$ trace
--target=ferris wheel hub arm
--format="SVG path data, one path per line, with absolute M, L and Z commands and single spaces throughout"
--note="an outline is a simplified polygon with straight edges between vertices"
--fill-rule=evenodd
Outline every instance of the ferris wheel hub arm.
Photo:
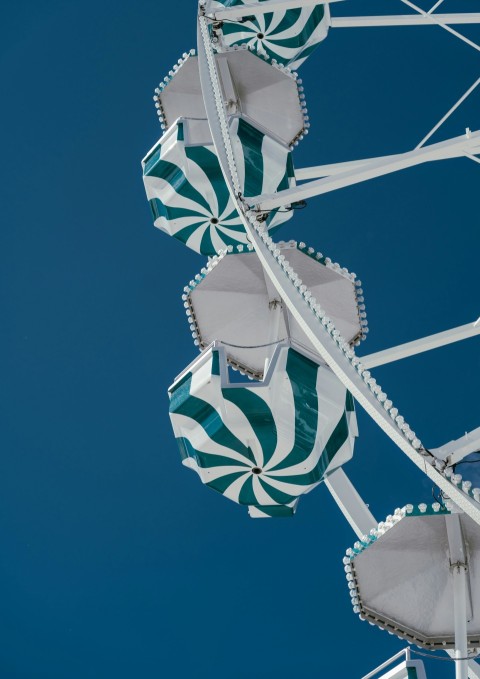
M 375 158 L 365 161 L 359 161 L 355 164 L 347 163 L 345 171 L 341 172 L 288 189 L 272 194 L 266 194 L 249 197 L 247 201 L 251 208 L 260 211 L 267 211 L 320 195 L 365 181 L 412 167 L 426 162 L 450 159 L 463 156 L 467 153 L 474 155 L 480 152 L 480 131 L 472 132 L 468 129 L 467 134 L 438 143 L 423 147 L 404 153 Z M 317 171 L 323 171 L 320 166 Z
M 325 484 L 330 493 L 349 524 L 359 538 L 369 533 L 372 529 L 376 528 L 378 523 L 342 468 L 339 468 L 325 479 Z
M 362 362 L 367 368 L 371 368 L 393 362 L 421 353 L 447 345 L 455 342 L 473 337 L 480 334 L 480 318 L 477 321 L 445 331 L 428 336 L 368 355 L 362 357 Z
M 400 26 L 420 26 L 444 24 L 448 25 L 471 24 L 476 24 L 480 23 L 480 13 L 452 13 L 450 14 L 431 14 L 371 16 L 331 17 L 330 24 L 332 28 L 389 27 Z
M 474 430 L 468 432 L 463 436 L 456 440 L 451 441 L 435 449 L 430 449 L 430 452 L 435 455 L 436 458 L 446 461 L 450 465 L 457 464 L 467 456 L 480 450 L 480 426 Z
M 228 20 L 235 21 L 245 16 L 256 15 L 305 7 L 312 7 L 318 5 L 328 5 L 335 2 L 342 2 L 345 0 L 270 0 L 267 2 L 258 2 L 250 4 L 240 5 L 224 8 L 218 8 L 208 13 L 207 17 L 217 21 Z

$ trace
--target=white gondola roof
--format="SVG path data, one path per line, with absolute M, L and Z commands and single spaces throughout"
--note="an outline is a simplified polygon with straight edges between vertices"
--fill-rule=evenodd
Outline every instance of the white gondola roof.
M 397 512 L 380 525 L 375 534 L 357 543 L 344 560 L 355 609 L 362 618 L 415 644 L 431 649 L 454 647 L 454 618 L 452 614 L 454 602 L 452 571 L 454 564 L 451 557 L 447 524 L 454 516 L 437 503 L 431 508 L 422 503 L 416 508 L 411 505 Z M 458 515 L 467 555 L 468 594 L 467 611 L 468 619 L 467 630 L 469 646 L 476 647 L 480 646 L 480 528 L 470 517 L 462 513 Z
M 281 302 L 278 294 L 264 274 L 260 261 L 254 252 L 223 255 L 213 262 L 207 275 L 192 282 L 193 288 L 185 294 L 187 314 L 196 327 L 194 333 L 200 348 L 207 347 L 213 340 L 219 340 L 227 346 L 230 363 L 241 370 L 257 378 L 262 376 L 266 359 L 272 354 L 276 342 L 289 339 L 319 362 L 320 358 L 298 324 Z M 301 284 L 307 286 L 348 342 L 354 343 L 366 333 L 366 324 L 362 292 L 349 273 L 309 248 L 299 249 L 295 240 L 279 246 L 281 252 L 301 278 Z
M 230 49 L 215 56 L 228 115 L 241 116 L 269 135 L 288 146 L 292 145 L 305 131 L 305 123 L 301 100 L 296 79 L 288 70 L 278 68 L 246 49 Z M 201 90 L 197 56 L 190 54 L 172 74 L 166 85 L 162 85 L 158 95 L 158 101 L 164 125 L 168 128 L 179 118 L 207 119 L 206 112 Z

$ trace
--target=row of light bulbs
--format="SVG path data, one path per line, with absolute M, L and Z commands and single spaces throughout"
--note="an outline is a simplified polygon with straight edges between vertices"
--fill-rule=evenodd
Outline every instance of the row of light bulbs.
M 247 209 L 240 199 L 239 204 L 244 216 L 250 223 L 273 256 L 280 265 L 305 302 L 341 351 L 378 401 L 389 415 L 399 432 L 412 447 L 422 455 L 427 463 L 432 465 L 449 480 L 450 475 L 444 461 L 434 457 L 425 447 L 382 389 L 364 366 L 353 350 L 341 335 L 308 289 L 302 283 L 297 275 L 287 262 L 266 230 L 264 225 L 258 221 L 257 216 L 254 211 Z M 236 178 L 238 186 L 238 176 L 231 151 L 231 144 L 228 129 L 223 131 L 223 137 L 234 185 Z M 462 481 L 462 490 L 480 503 L 480 495 L 472 491 L 471 486 Z M 355 284 L 358 289 L 357 296 L 364 301 L 360 281 L 356 280 Z M 225 115 L 223 109 L 219 113 L 220 122 L 225 124 Z M 361 323 L 363 328 L 368 330 L 366 319 L 362 318 Z M 214 88 L 215 96 L 219 98 L 219 94 Z M 216 79 L 212 77 L 212 82 Z M 355 345 L 359 344 L 358 340 Z
M 260 53 L 252 47 L 245 45 L 236 45 L 231 47 L 225 47 L 221 49 L 222 52 L 251 51 L 257 56 L 273 66 L 278 70 L 292 78 L 296 82 L 299 101 L 303 117 L 303 129 L 292 141 L 289 147 L 292 151 L 309 131 L 310 125 L 307 106 L 305 100 L 304 88 L 302 84 L 302 80 L 298 78 L 298 74 L 274 59 L 270 60 L 269 55 Z M 167 122 L 161 102 L 161 94 L 165 88 L 190 56 L 195 56 L 197 50 L 191 49 L 188 53 L 184 52 L 182 56 L 173 66 L 166 77 L 159 84 L 155 89 L 155 93 L 153 98 L 162 131 L 167 130 Z M 216 51 L 221 51 L 217 47 Z
M 231 244 L 226 249 L 208 260 L 207 264 L 184 289 L 182 296 L 183 301 L 195 346 L 200 346 L 200 339 L 196 322 L 192 308 L 188 299 L 191 292 L 219 262 L 224 257 L 230 254 L 236 254 L 235 249 L 238 253 L 242 253 L 244 249 L 244 245 L 238 245 L 234 248 Z M 349 272 L 347 268 L 341 268 L 338 263 L 334 263 L 320 252 L 316 252 L 313 247 L 308 247 L 302 242 L 298 243 L 292 240 L 287 243 L 280 241 L 274 251 L 277 256 L 281 256 L 281 250 L 295 248 L 302 252 L 316 261 L 341 274 L 349 280 L 354 282 L 356 278 L 356 274 Z M 369 332 L 366 319 L 365 305 L 363 303 L 363 297 L 357 295 L 357 300 L 359 312 L 359 316 L 362 324 L 362 339 L 366 338 L 364 332 Z M 301 280 L 297 277 L 294 282 L 300 283 L 300 291 L 306 295 L 308 300 L 311 298 L 311 294 Z M 255 248 L 249 243 L 246 247 L 248 252 L 252 252 Z M 364 291 L 360 288 L 355 286 L 356 293 Z M 248 373 L 240 369 L 241 373 L 251 377 Z

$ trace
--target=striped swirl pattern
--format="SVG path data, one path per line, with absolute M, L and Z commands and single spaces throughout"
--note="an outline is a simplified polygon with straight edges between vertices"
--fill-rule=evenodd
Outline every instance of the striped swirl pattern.
M 250 515 L 254 517 L 290 515 L 294 513 L 298 498 L 319 484 L 326 476 L 352 456 L 356 424 L 353 399 L 329 369 L 320 366 L 293 349 L 284 346 L 277 349 L 275 365 L 270 382 L 222 386 L 219 351 L 213 348 L 209 359 L 173 385 L 170 392 L 170 416 L 184 465 L 196 471 L 203 483 L 237 503 L 248 506 Z
M 143 162 L 144 183 L 155 225 L 199 253 L 210 256 L 229 246 L 248 245 L 245 230 L 231 199 L 213 146 L 189 146 L 185 143 L 184 124 L 180 119 L 160 140 Z M 288 149 L 258 130 L 241 118 L 234 118 L 231 122 L 231 132 L 243 195 L 250 196 L 289 188 L 294 183 L 294 171 L 290 153 Z M 275 210 L 269 214 L 266 223 L 270 230 L 275 229 L 292 216 L 291 212 Z
M 294 70 L 298 68 L 308 57 L 322 40 L 326 38 L 328 31 L 328 17 L 322 4 L 311 7 L 299 8 L 258 15 L 251 20 L 243 23 L 237 22 L 224 22 L 219 37 L 225 46 L 245 45 Z M 257 0 L 223 0 L 211 2 L 209 6 L 210 11 L 220 8 L 242 5 L 247 6 Z

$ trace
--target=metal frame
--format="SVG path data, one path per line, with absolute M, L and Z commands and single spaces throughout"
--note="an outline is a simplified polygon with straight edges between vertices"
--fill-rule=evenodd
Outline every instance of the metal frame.
M 445 460 L 446 463 L 450 466 L 458 463 L 469 455 L 480 450 L 480 427 L 467 433 L 459 439 L 451 441 L 435 449 L 431 449 L 431 452 L 439 459 Z
M 306 7 L 312 7 L 320 4 L 327 5 L 337 2 L 342 2 L 345 0 L 269 0 L 269 2 L 259 2 L 246 5 L 242 5 L 225 8 L 219 8 L 207 14 L 208 18 L 218 21 L 226 20 L 233 21 L 241 18 L 245 16 L 266 14 L 275 11 L 282 11 Z M 202 7 L 206 7 L 206 2 L 204 2 Z
M 200 80 L 211 133 L 227 186 L 244 226 L 246 232 L 259 258 L 265 273 L 316 350 L 338 378 L 373 419 L 400 449 L 436 484 L 449 496 L 456 505 L 480 525 L 480 504 L 471 498 L 468 493 L 458 488 L 440 471 L 442 458 L 434 456 L 424 449 L 419 451 L 402 433 L 341 348 L 337 336 L 320 323 L 312 308 L 285 273 L 274 253 L 275 247 L 270 237 L 264 232 L 241 195 L 219 82 L 208 31 L 208 19 L 203 15 L 202 6 L 198 22 L 198 48 Z M 422 148 L 423 141 L 415 151 L 388 158 L 357 162 L 345 171 L 345 165 L 335 176 L 336 166 L 323 181 L 333 186 L 336 178 L 338 188 L 376 176 L 424 162 L 469 154 L 476 161 L 475 153 L 480 153 L 480 131 L 472 135 L 468 129 L 464 137 Z M 466 661 L 466 623 L 467 587 L 465 569 L 466 559 L 462 538 L 452 520 L 449 536 L 450 548 L 456 571 L 455 580 L 456 665 L 457 679 L 466 679 L 470 662 Z M 367 533 L 375 519 L 369 510 L 341 469 L 330 476 L 326 483 L 335 500 L 357 535 Z M 319 2 L 275 0 L 276 6 L 306 6 Z M 426 344 L 430 337 L 417 341 L 416 350 L 412 353 L 428 350 Z M 260 209 L 272 209 L 265 197 L 261 195 Z M 423 12 L 406 0 L 402 0 L 424 15 L 429 14 L 441 4 L 439 0 L 429 13 Z M 435 346 L 440 346 L 456 339 L 445 340 L 445 332 L 442 341 L 436 335 Z M 463 339 L 466 331 L 465 327 L 446 332 L 450 336 L 457 330 Z M 471 676 L 476 677 L 476 663 L 473 663 Z M 268 197 L 272 204 L 276 197 Z M 273 2 L 268 4 L 271 12 Z M 264 12 L 267 3 L 262 3 Z
M 391 668 L 388 672 L 377 679 L 406 679 L 409 668 L 414 668 L 417 670 L 416 675 L 417 679 L 426 679 L 423 663 L 424 662 L 412 660 L 409 646 L 393 656 L 389 659 L 363 677 L 361 679 L 372 679 L 383 670 L 386 669 L 394 662 L 405 656 L 404 661 L 394 668 Z
M 459 515 L 455 513 L 445 518 L 449 545 L 450 567 L 453 579 L 453 588 L 455 635 L 455 661 L 456 679 L 468 679 L 468 663 L 467 656 L 468 652 L 467 639 L 467 616 L 468 581 L 467 574 L 468 568 L 466 548 L 463 538 Z M 468 603 L 471 611 L 471 600 Z
M 316 350 L 342 383 L 378 425 L 411 460 L 423 472 L 480 526 L 480 505 L 470 495 L 454 485 L 435 465 L 435 458 L 424 449 L 419 451 L 405 435 L 340 348 L 332 335 L 320 322 L 290 279 L 286 275 L 273 253 L 274 248 L 272 239 L 262 231 L 259 225 L 253 226 L 248 219 L 254 216 L 248 214 L 248 209 L 241 198 L 239 185 L 223 100 L 208 30 L 208 19 L 200 15 L 198 21 L 198 51 L 200 79 L 205 105 L 213 140 L 228 189 L 250 240 L 266 273 L 301 328 Z
M 331 27 L 336 28 L 386 27 L 407 26 L 443 25 L 476 24 L 480 23 L 480 13 L 467 13 L 433 14 L 428 13 L 424 14 L 406 15 L 408 14 L 399 15 L 371 16 L 331 17 Z
M 381 157 L 361 160 L 333 165 L 304 169 L 296 173 L 297 179 L 310 175 L 324 177 L 301 185 L 272 194 L 265 194 L 248 198 L 248 205 L 257 212 L 267 211 L 359 183 L 428 162 L 461 157 L 467 154 L 474 155 L 480 153 L 480 131 L 472 132 L 467 129 L 465 134 L 451 139 L 424 147 L 422 146 L 409 152 Z
M 327 477 L 324 482 L 326 486 L 348 523 L 359 538 L 367 534 L 378 525 L 378 523 L 369 508 L 362 499 L 354 486 L 341 467 Z
M 452 343 L 473 337 L 480 334 L 480 318 L 474 322 L 445 331 L 428 336 L 384 350 L 367 355 L 362 357 L 362 362 L 367 368 L 371 368 L 397 361 L 411 356 L 445 346 Z

